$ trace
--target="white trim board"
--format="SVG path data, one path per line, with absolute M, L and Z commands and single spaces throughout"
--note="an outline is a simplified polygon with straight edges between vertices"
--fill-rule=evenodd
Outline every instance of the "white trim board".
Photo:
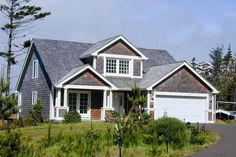
M 209 87 L 212 89 L 212 93 L 215 93 L 216 94 L 220 92 L 214 87 L 204 78 L 199 74 L 186 62 L 183 63 L 179 66 L 173 70 L 161 79 L 157 81 L 147 88 L 147 90 L 152 90 L 155 85 L 156 87 L 156 85 L 164 80 L 170 76 L 178 70 L 184 66 L 185 66 L 192 72 L 201 80 Z

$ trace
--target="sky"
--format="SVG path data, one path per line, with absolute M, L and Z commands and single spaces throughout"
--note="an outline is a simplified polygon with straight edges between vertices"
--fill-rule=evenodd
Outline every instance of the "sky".
M 35 24 L 35 33 L 31 34 L 28 38 L 42 38 L 66 40 L 84 42 L 96 42 L 110 37 L 115 35 L 122 34 L 137 47 L 150 48 L 165 49 L 177 60 L 185 60 L 189 61 L 194 57 L 199 61 L 210 61 L 209 56 L 209 52 L 218 45 L 225 45 L 225 50 L 230 43 L 234 54 L 236 51 L 236 0 L 38 0 L 33 3 L 42 7 L 44 11 L 49 11 L 53 14 L 49 16 L 44 20 L 40 21 Z M 22 64 L 18 64 L 14 69 L 13 74 L 13 80 L 16 82 Z M 0 31 L 0 50 L 6 42 L 4 34 Z M 4 24 L 2 16 L 0 14 L 0 25 Z M 2 60 L 0 66 L 5 63 Z M 19 60 L 23 60 L 22 56 Z

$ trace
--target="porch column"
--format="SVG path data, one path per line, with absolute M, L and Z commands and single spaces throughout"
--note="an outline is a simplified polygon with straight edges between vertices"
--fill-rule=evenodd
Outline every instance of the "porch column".
M 103 108 L 106 108 L 107 106 L 107 90 L 104 90 L 103 93 Z
M 61 89 L 57 89 L 57 93 L 56 102 L 56 106 L 59 107 L 61 106 Z
M 112 108 L 113 106 L 113 93 L 110 89 L 109 100 L 109 106 L 107 107 Z
M 150 92 L 152 91 L 147 91 L 147 109 L 151 108 L 150 107 Z
M 67 107 L 68 107 L 68 101 L 67 103 L 68 97 L 68 89 L 66 87 L 64 90 L 64 105 L 62 106 Z

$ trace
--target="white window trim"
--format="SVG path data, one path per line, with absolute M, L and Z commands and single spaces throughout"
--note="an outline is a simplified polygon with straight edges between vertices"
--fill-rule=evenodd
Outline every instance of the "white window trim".
M 114 76 L 129 77 L 133 77 L 133 68 L 132 70 L 133 66 L 133 59 L 125 58 L 118 58 L 108 57 L 104 57 L 104 76 Z M 124 60 L 129 61 L 129 73 L 127 74 L 120 74 L 119 71 L 119 62 L 120 60 Z M 108 73 L 106 72 L 107 66 L 106 67 L 107 59 L 112 59 L 116 60 L 116 73 Z
M 33 64 L 32 64 L 32 79 L 38 78 L 38 71 L 40 71 L 38 70 L 39 68 L 38 60 L 37 59 L 33 60 Z M 36 72 L 34 73 L 34 72 Z M 35 74 L 35 75 L 34 75 Z
M 32 91 L 32 105 L 35 105 L 37 102 L 38 96 L 37 95 L 37 91 Z M 35 96 L 35 97 L 34 98 L 34 96 Z

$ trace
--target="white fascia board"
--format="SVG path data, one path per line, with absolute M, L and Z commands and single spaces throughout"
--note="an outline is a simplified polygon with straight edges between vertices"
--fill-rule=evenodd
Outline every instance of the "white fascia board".
M 65 83 L 73 78 L 84 71 L 84 70 L 88 69 L 92 71 L 94 73 L 104 81 L 111 86 L 111 88 L 115 90 L 116 88 L 117 90 L 116 86 L 115 86 L 103 76 L 100 74 L 90 66 L 88 65 L 86 66 L 82 69 L 72 75 L 63 81 L 57 84 L 56 87 L 58 88 L 62 88 L 64 83 Z
M 104 86 L 96 86 L 82 85 L 66 85 L 64 86 L 63 87 L 63 88 L 68 89 L 81 89 L 96 90 L 108 90 L 111 88 Z
M 22 79 L 24 70 L 25 70 L 26 66 L 26 64 L 30 58 L 28 57 L 32 54 L 30 53 L 33 53 L 33 51 L 31 51 L 33 45 L 33 41 L 31 38 L 31 44 L 28 50 L 28 52 L 25 58 L 21 71 L 16 85 L 16 91 L 18 91 L 19 84 L 21 79 Z
M 90 55 L 95 56 L 97 56 L 99 52 L 106 48 L 114 43 L 119 40 L 122 40 L 136 52 L 141 56 L 141 59 L 145 60 L 149 59 L 144 55 L 134 46 L 126 39 L 122 36 L 120 36 L 118 37 L 101 48 L 97 50 Z
M 212 93 L 217 94 L 220 92 L 214 88 L 216 87 L 214 87 L 204 78 L 193 69 L 188 63 L 185 62 L 179 66 L 168 74 L 161 79 L 154 83 L 146 89 L 148 90 L 152 90 L 153 87 L 168 77 L 174 73 L 182 67 L 185 66 L 199 78 L 201 79 L 199 80 L 202 80 L 206 85 L 212 89 Z

